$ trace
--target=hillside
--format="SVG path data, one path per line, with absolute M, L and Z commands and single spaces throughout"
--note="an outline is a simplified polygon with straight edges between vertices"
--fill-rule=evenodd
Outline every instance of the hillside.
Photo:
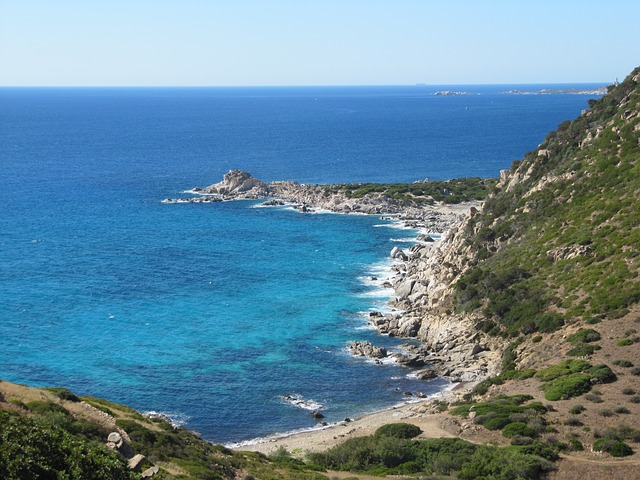
M 565 122 L 545 139 L 539 147 L 502 174 L 500 183 L 487 201 L 482 214 L 474 217 L 466 226 L 472 251 L 469 257 L 470 268 L 456 281 L 456 307 L 468 311 L 482 308 L 485 316 L 497 322 L 493 333 L 510 336 L 552 331 L 567 323 L 618 318 L 627 314 L 630 307 L 640 301 L 640 282 L 638 276 L 640 265 L 640 212 L 638 208 L 640 200 L 640 95 L 638 88 L 640 74 L 637 69 L 621 84 L 611 89 L 609 95 L 591 103 L 591 108 L 573 122 Z

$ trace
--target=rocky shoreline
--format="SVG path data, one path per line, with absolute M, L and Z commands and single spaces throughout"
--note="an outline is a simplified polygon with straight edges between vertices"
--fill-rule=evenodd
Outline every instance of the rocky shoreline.
M 406 252 L 395 247 L 389 255 L 398 262 L 392 267 L 393 275 L 385 283 L 394 293 L 390 302 L 393 311 L 389 313 L 371 312 L 369 321 L 381 334 L 419 340 L 420 346 L 406 345 L 406 353 L 393 355 L 398 363 L 415 369 L 419 378 L 427 379 L 442 376 L 454 382 L 476 382 L 498 373 L 503 345 L 499 340 L 487 336 L 474 327 L 478 320 L 471 315 L 455 312 L 452 303 L 452 284 L 465 267 L 464 225 L 469 217 L 476 214 L 481 205 L 477 202 L 449 205 L 408 206 L 378 193 L 368 194 L 361 198 L 351 198 L 324 185 L 309 185 L 286 181 L 265 183 L 242 171 L 232 170 L 217 184 L 191 190 L 195 197 L 179 199 L 165 199 L 164 203 L 201 203 L 248 199 L 265 199 L 265 206 L 289 205 L 303 213 L 323 212 L 373 214 L 403 222 L 405 226 L 443 235 L 437 242 L 425 234 Z M 378 359 L 386 357 L 388 353 L 375 345 L 352 342 L 349 348 L 353 354 Z

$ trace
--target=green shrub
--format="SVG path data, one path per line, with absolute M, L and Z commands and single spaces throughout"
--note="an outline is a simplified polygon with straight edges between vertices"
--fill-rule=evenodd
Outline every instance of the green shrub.
M 617 380 L 617 378 L 613 371 L 606 365 L 600 364 L 593 367 L 588 371 L 592 377 L 591 379 L 592 383 L 611 383 Z
M 632 395 L 636 394 L 636 390 L 632 388 L 627 387 L 622 390 L 622 393 L 625 395 Z
M 584 343 L 588 343 L 600 340 L 601 338 L 600 333 L 593 329 L 579 329 L 577 332 L 569 336 L 567 339 L 568 342 L 573 344 Z
M 616 346 L 629 346 L 634 344 L 634 342 L 632 339 L 628 338 L 624 338 L 616 341 Z
M 592 355 L 596 351 L 602 348 L 598 345 L 581 344 L 569 350 L 567 353 L 568 356 L 581 357 Z
M 57 412 L 62 414 L 68 415 L 69 413 L 65 408 L 58 404 L 52 402 L 46 401 L 37 400 L 26 403 L 26 407 L 32 412 L 39 415 L 44 415 Z
M 575 373 L 558 378 L 543 385 L 542 388 L 545 393 L 545 398 L 550 401 L 562 400 L 578 396 L 588 392 L 591 388 L 591 375 L 584 373 Z
M 502 430 L 502 434 L 507 438 L 511 438 L 516 435 L 519 435 L 525 437 L 533 437 L 537 436 L 537 432 L 530 426 L 523 422 L 513 422 L 506 425 Z
M 629 414 L 631 413 L 629 409 L 627 407 L 623 406 L 617 406 L 614 410 L 615 413 L 618 414 Z
M 577 404 L 579 405 L 574 405 L 569 411 L 570 414 L 576 415 L 581 413 L 585 411 L 586 410 L 584 406 Z
M 61 428 L 41 425 L 28 418 L 0 411 L 0 478 L 13 479 L 44 479 L 89 478 L 99 480 L 132 480 L 139 477 L 128 470 L 125 460 L 117 454 L 100 445 L 88 442 L 73 436 Z
M 601 451 L 609 453 L 612 457 L 621 457 L 628 456 L 633 454 L 633 450 L 625 443 L 619 440 L 604 437 L 604 438 L 597 439 L 592 448 L 596 451 Z
M 61 399 L 73 402 L 81 402 L 80 398 L 68 389 L 66 388 L 45 388 L 44 390 L 50 391 L 56 394 Z
M 583 445 L 577 438 L 573 437 L 569 439 L 569 450 L 572 451 L 581 451 L 585 450 Z
M 619 366 L 625 368 L 630 368 L 634 366 L 634 365 L 631 361 L 624 359 L 613 361 L 614 365 Z
M 404 439 L 408 439 L 416 437 L 422 433 L 422 430 L 418 427 L 414 425 L 406 423 L 394 423 L 390 424 L 384 425 L 376 430 L 375 435 L 379 437 L 382 436 L 392 437 Z
M 483 418 L 482 421 L 477 422 L 480 423 L 486 428 L 490 430 L 501 430 L 510 423 L 509 417 L 504 415 L 495 415 L 493 416 L 489 416 L 485 419 Z M 483 417 L 480 417 L 476 417 L 477 420 Z
M 591 363 L 581 360 L 565 360 L 557 364 L 539 371 L 535 376 L 544 382 L 546 382 L 574 373 L 582 372 L 592 367 Z

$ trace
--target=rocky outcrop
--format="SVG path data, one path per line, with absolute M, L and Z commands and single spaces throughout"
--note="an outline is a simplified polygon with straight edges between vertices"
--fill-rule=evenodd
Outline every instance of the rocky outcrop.
M 224 176 L 222 181 L 204 188 L 195 187 L 190 192 L 197 196 L 186 198 L 168 198 L 163 200 L 164 203 L 205 203 L 245 199 L 265 199 L 264 206 L 275 206 L 290 205 L 304 213 L 327 211 L 336 213 L 390 215 L 398 219 L 408 221 L 407 225 L 415 228 L 422 227 L 431 232 L 441 232 L 458 219 L 459 214 L 448 209 L 442 210 L 437 205 L 422 207 L 395 200 L 379 192 L 372 192 L 358 198 L 351 198 L 345 191 L 325 185 L 302 184 L 290 181 L 279 181 L 266 183 L 255 178 L 249 173 L 239 170 L 231 170 Z M 470 202 L 466 207 L 476 206 L 476 202 Z
M 239 170 L 232 170 L 223 176 L 223 181 L 205 188 L 198 193 L 213 195 L 219 195 L 223 197 L 242 198 L 263 198 L 267 196 L 269 191 L 267 184 L 253 177 L 250 173 Z
M 378 359 L 387 357 L 387 350 L 382 347 L 377 347 L 367 341 L 361 342 L 354 341 L 349 343 L 349 349 L 352 355 Z
M 417 368 L 429 365 L 433 368 L 426 376 L 436 372 L 455 381 L 477 381 L 499 373 L 503 345 L 501 340 L 485 335 L 474 326 L 481 318 L 476 314 L 453 313 L 453 285 L 459 276 L 466 268 L 466 257 L 471 254 L 466 243 L 465 225 L 468 217 L 464 217 L 448 229 L 438 242 L 414 245 L 409 251 L 408 258 L 396 266 L 396 274 L 391 282 L 396 295 L 390 304 L 403 313 L 380 315 L 370 315 L 370 321 L 381 333 L 401 337 L 415 338 L 423 342 L 421 347 L 409 347 L 411 353 L 397 357 L 399 363 Z

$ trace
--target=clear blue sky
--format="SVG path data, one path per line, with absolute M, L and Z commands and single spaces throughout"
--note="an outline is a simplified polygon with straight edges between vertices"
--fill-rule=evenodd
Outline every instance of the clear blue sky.
M 227 0 L 0 0 L 0 85 L 346 85 L 521 83 L 571 82 L 610 82 L 623 77 L 640 64 L 640 0 L 627 0 Z

